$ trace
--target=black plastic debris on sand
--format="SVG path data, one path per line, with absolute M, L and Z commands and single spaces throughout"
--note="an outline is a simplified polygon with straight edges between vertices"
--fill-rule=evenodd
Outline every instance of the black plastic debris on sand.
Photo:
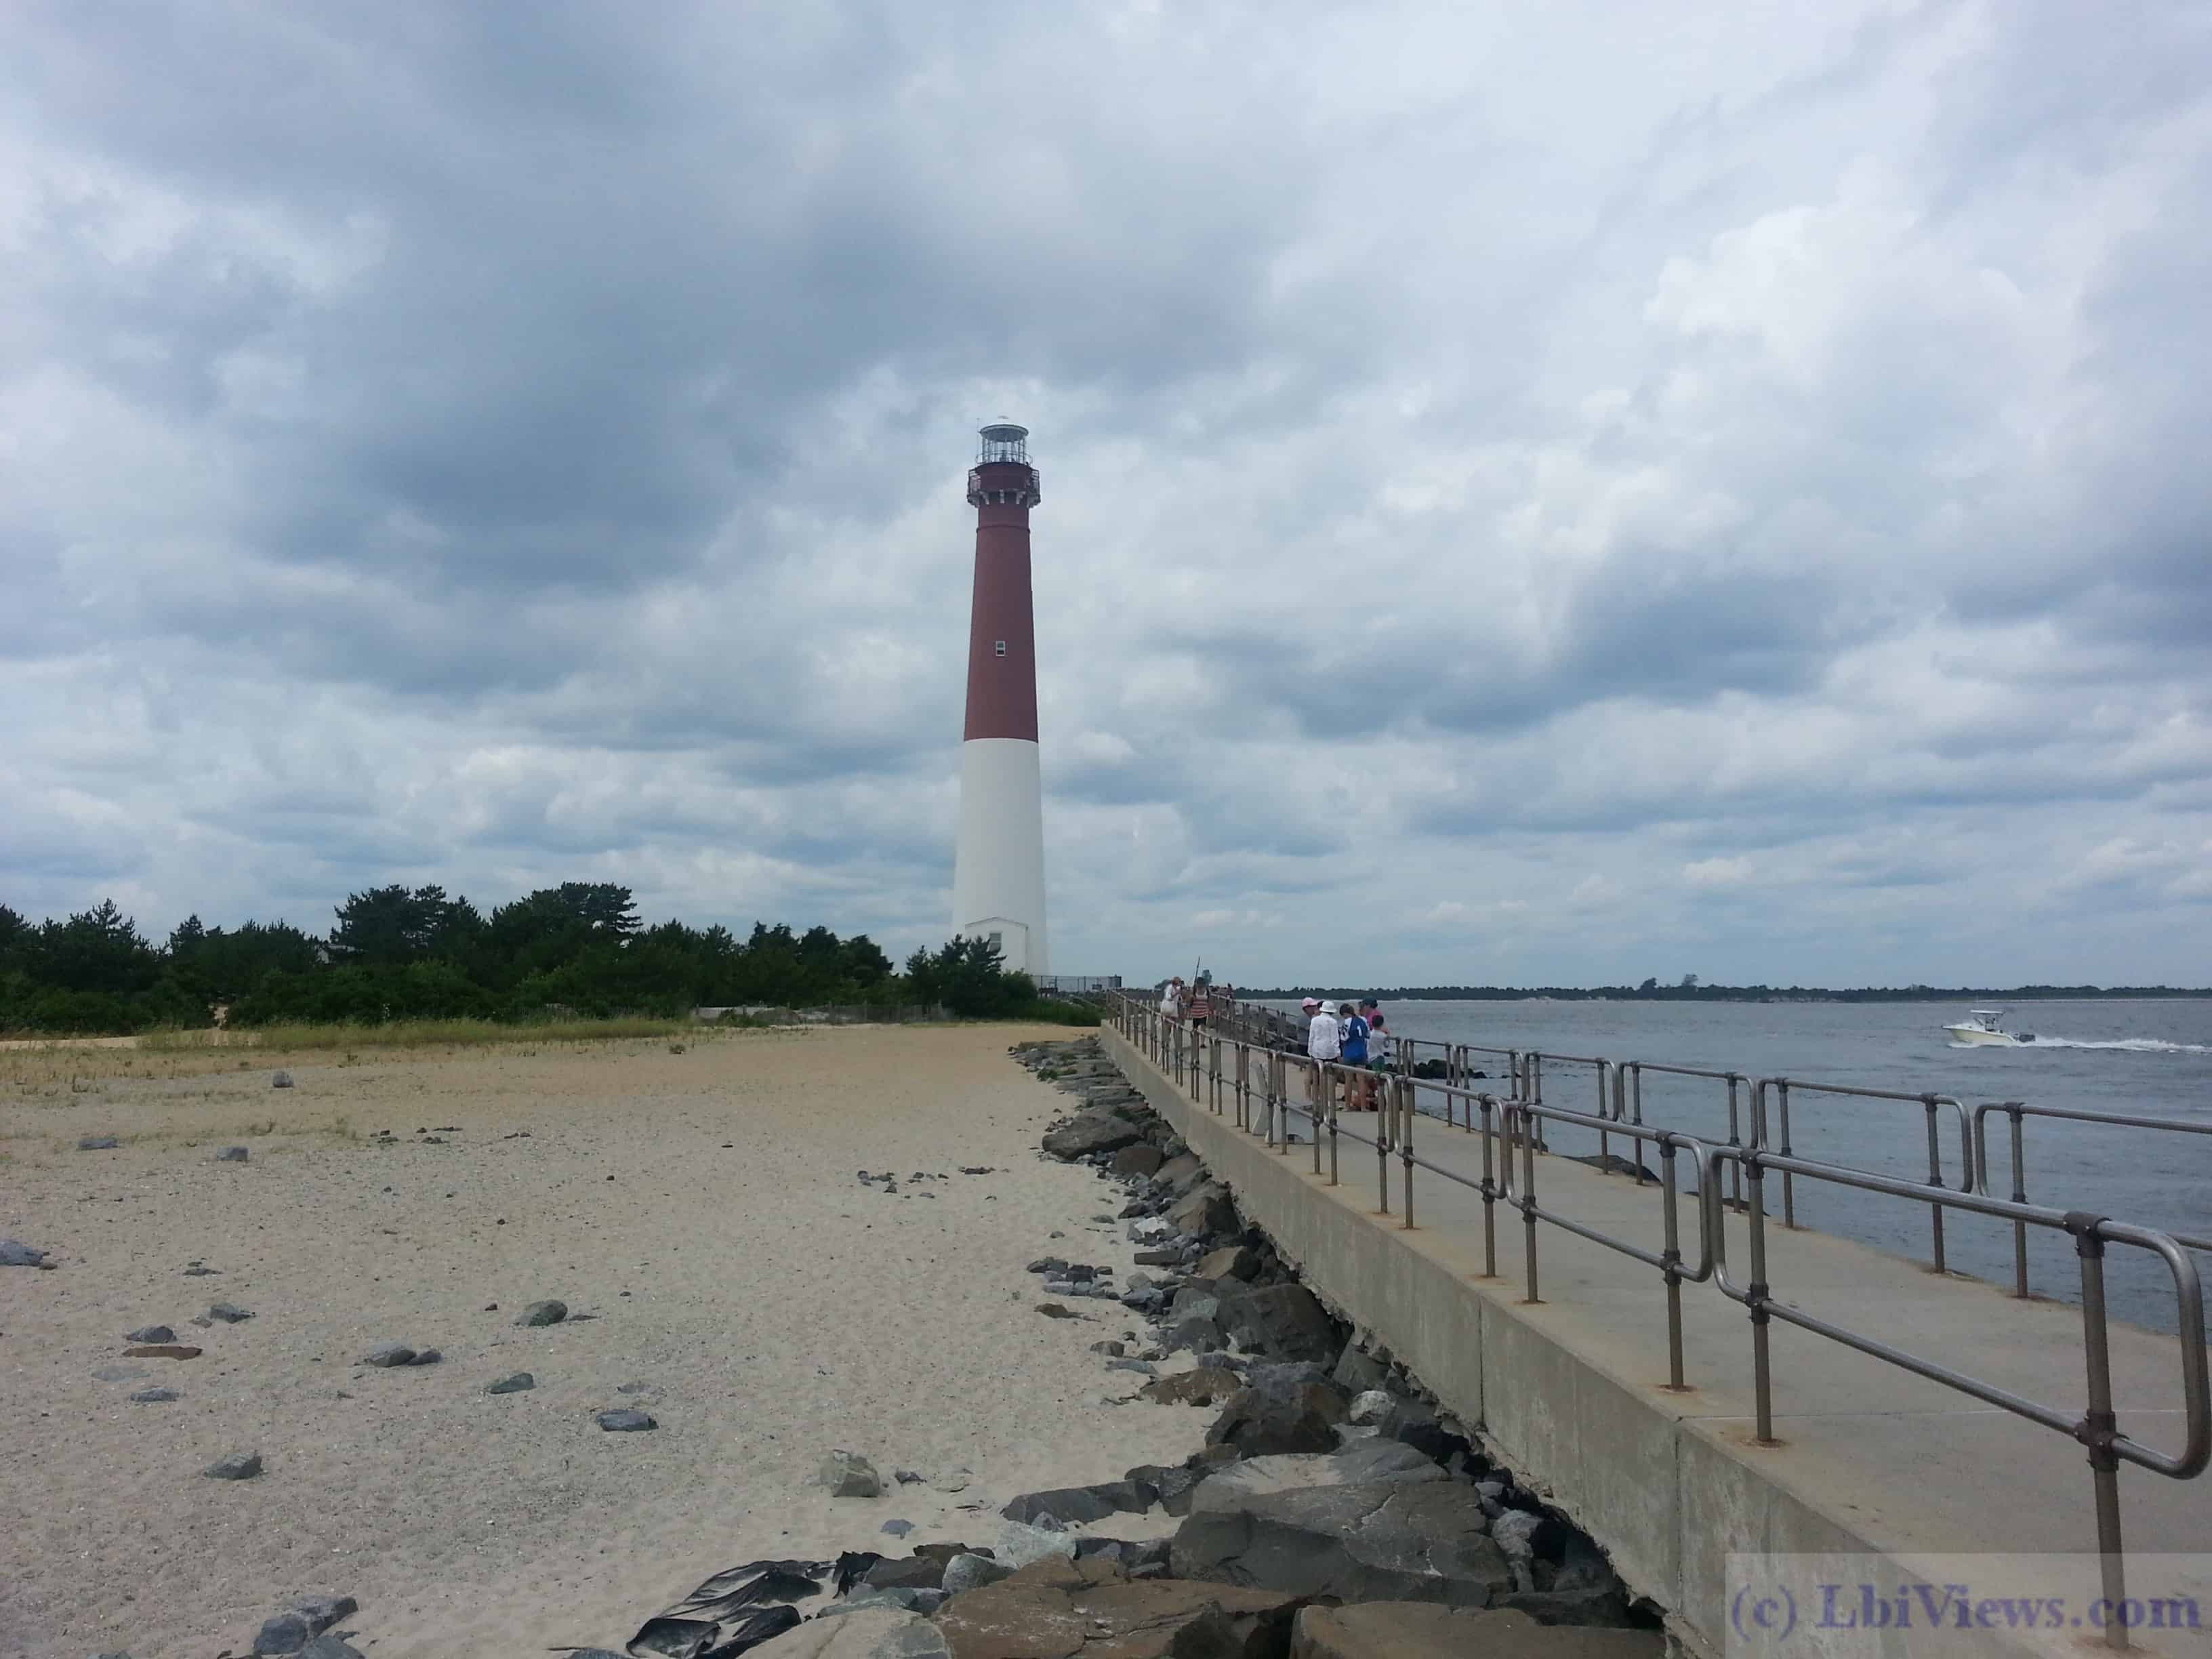
M 830 1563 L 795 1559 L 754 1561 L 719 1572 L 700 1584 L 684 1600 L 641 1625 L 624 1650 L 634 1659 L 732 1659 L 802 1622 L 802 1614 L 788 1603 L 819 1593 Z

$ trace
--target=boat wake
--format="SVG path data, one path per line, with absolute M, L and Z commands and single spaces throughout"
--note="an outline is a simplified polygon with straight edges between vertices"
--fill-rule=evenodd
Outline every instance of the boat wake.
M 1972 1042 L 1952 1042 L 1949 1046 L 1955 1049 L 1996 1047 L 2107 1050 L 2141 1053 L 2212 1054 L 2212 1045 L 2182 1043 L 2151 1038 L 2135 1038 L 2112 1040 L 2080 1040 L 2040 1036 L 2027 1038 L 2012 1037 L 1994 1043 L 1986 1037 Z

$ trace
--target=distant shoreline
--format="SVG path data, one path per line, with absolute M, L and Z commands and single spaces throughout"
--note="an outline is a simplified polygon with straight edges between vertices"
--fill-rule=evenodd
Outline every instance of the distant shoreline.
M 1565 988 L 1429 987 L 1373 988 L 1301 986 L 1285 989 L 1238 989 L 1239 998 L 1260 1000 L 1295 1000 L 1308 996 L 1373 995 L 1384 1001 L 1553 1001 L 1786 1004 L 1790 1003 L 1942 1003 L 2016 1004 L 2039 1001 L 2212 1000 L 2212 988 L 2060 987 L 1984 988 L 1829 988 L 1753 987 Z

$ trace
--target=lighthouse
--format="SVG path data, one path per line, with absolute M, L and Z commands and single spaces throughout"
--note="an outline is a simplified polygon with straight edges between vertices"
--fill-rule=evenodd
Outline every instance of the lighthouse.
M 1028 459 L 1026 428 L 1002 422 L 981 427 L 976 462 L 968 474 L 967 499 L 976 509 L 975 550 L 954 888 L 954 933 L 994 939 L 1001 948 L 1005 968 L 1041 976 L 1048 971 L 1040 772 L 1029 515 L 1041 499 L 1038 472 Z

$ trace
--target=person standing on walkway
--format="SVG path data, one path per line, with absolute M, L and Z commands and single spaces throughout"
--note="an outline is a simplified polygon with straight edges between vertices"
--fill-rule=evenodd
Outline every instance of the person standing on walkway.
M 1348 1002 L 1341 1005 L 1346 1015 L 1340 1035 L 1340 1053 L 1342 1064 L 1349 1071 L 1361 1074 L 1346 1079 L 1347 1109 L 1356 1111 L 1370 1109 L 1369 1093 L 1370 1079 L 1364 1074 L 1368 1066 L 1370 1027 L 1357 1008 Z
M 1203 1028 L 1211 1016 L 1212 1009 L 1209 986 L 1202 980 L 1191 986 L 1186 1012 L 1187 1017 L 1193 1028 Z
M 1310 1118 L 1317 1124 L 1325 1092 L 1325 1066 L 1340 1059 L 1340 1026 L 1334 1007 L 1307 998 L 1304 1006 L 1310 1016 L 1307 1051 L 1312 1067 L 1309 1097 Z
M 1371 997 L 1361 1000 L 1359 1010 L 1369 1028 L 1369 1048 L 1371 1069 L 1383 1073 L 1390 1071 L 1393 1054 L 1391 1036 L 1387 1028 L 1384 1017 L 1376 1000 Z

